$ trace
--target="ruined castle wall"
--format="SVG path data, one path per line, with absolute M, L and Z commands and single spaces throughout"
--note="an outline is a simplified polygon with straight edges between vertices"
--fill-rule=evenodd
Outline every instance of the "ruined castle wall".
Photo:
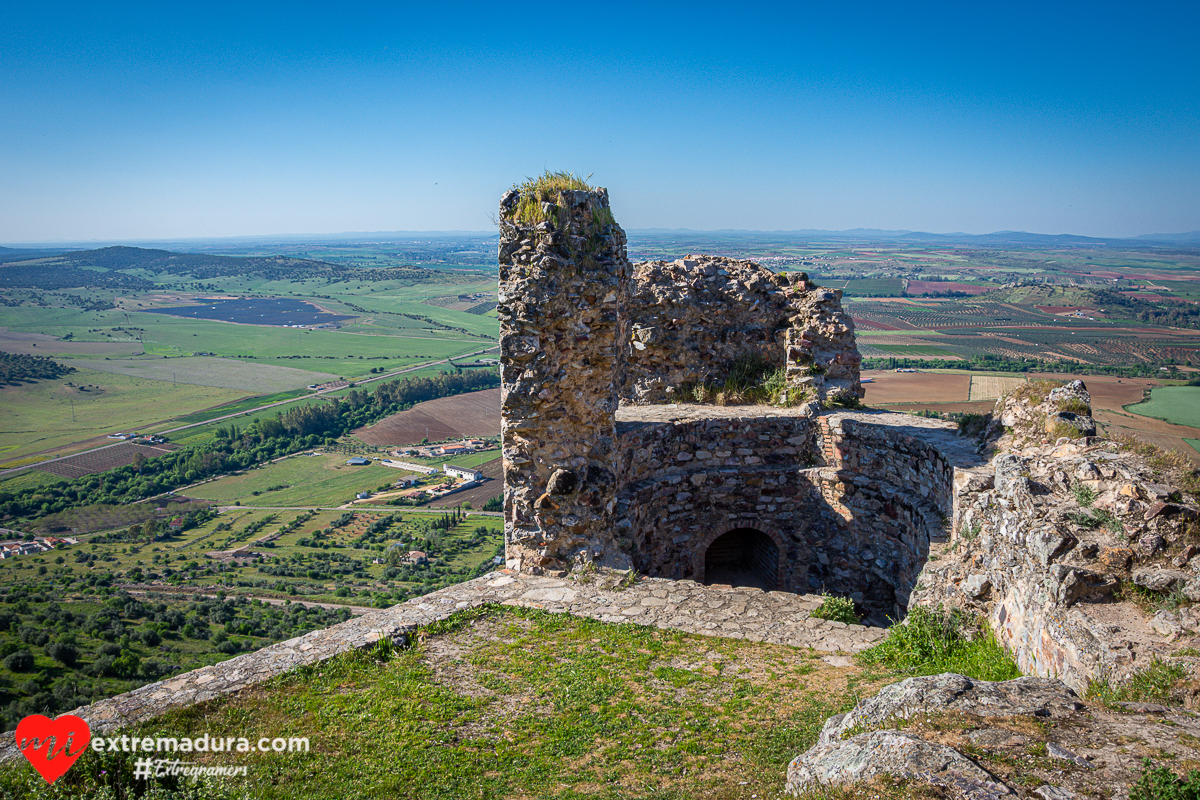
M 821 567 L 811 571 L 821 584 L 813 587 L 853 598 L 867 608 L 879 611 L 891 619 L 901 619 L 907 610 L 909 597 L 927 560 L 931 539 L 941 531 L 941 519 L 927 503 L 916 502 L 908 491 L 857 473 L 822 468 L 813 472 L 812 477 L 825 507 L 837 522 L 838 534 L 822 544 Z
M 693 255 L 673 262 L 657 261 L 635 264 L 629 307 L 632 335 L 628 377 L 621 391 L 624 401 L 636 403 L 690 402 L 692 398 L 680 396 L 680 390 L 694 383 L 723 382 L 736 358 L 755 354 L 773 367 L 784 367 L 786 334 L 796 310 L 793 305 L 809 286 L 803 280 L 794 286 L 787 275 L 773 273 L 751 262 Z
M 617 488 L 615 476 L 619 453 L 614 443 L 618 388 L 623 383 L 629 347 L 626 314 L 630 270 L 625 251 L 625 234 L 612 218 L 606 190 L 556 192 L 552 199 L 511 191 L 501 200 L 498 311 L 501 325 L 502 439 L 505 480 L 505 529 L 509 564 L 522 570 L 563 569 L 582 560 L 625 565 L 629 561 L 613 548 L 610 517 Z
M 799 592 L 827 591 L 853 597 L 866 610 L 895 618 L 902 616 L 933 539 L 944 535 L 944 505 L 949 505 L 955 457 L 968 466 L 979 461 L 972 451 L 964 452 L 945 423 L 921 420 L 906 431 L 905 422 L 914 418 L 897 414 L 838 412 L 817 417 L 814 408 L 782 409 L 724 408 L 681 406 L 623 408 L 619 413 L 618 444 L 625 453 L 616 517 L 621 538 L 640 570 L 656 576 L 704 580 L 704 553 L 715 539 L 730 530 L 746 527 L 762 531 L 776 541 L 783 556 L 777 579 L 778 588 Z M 813 467 L 822 457 L 834 466 Z
M 822 457 L 826 466 L 869 477 L 874 481 L 909 492 L 915 501 L 926 505 L 937 515 L 949 521 L 954 511 L 954 477 L 956 468 L 966 468 L 983 462 L 971 444 L 958 438 L 952 429 L 940 422 L 931 424 L 919 418 L 893 414 L 883 418 L 865 414 L 845 413 L 821 417 Z
M 744 356 L 755 356 L 772 369 L 784 368 L 793 387 L 823 401 L 832 393 L 862 397 L 859 375 L 860 358 L 856 349 L 851 318 L 841 310 L 841 292 L 814 287 L 805 273 L 775 273 L 753 262 L 706 256 L 691 256 L 671 262 L 658 261 L 635 264 L 628 310 L 632 336 L 628 376 L 620 394 L 626 403 L 691 402 L 688 390 L 696 384 L 722 385 L 735 362 Z
M 634 483 L 648 476 L 673 474 L 719 468 L 783 467 L 814 464 L 816 457 L 816 422 L 808 409 L 781 409 L 766 407 L 715 408 L 710 406 L 677 406 L 622 409 L 618 415 L 618 444 L 623 453 L 619 478 L 622 484 Z

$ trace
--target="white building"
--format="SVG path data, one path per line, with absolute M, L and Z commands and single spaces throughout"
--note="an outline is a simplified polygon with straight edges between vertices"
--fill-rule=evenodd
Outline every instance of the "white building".
M 453 466 L 447 464 L 442 468 L 447 475 L 469 481 L 478 481 L 483 479 L 483 475 L 481 471 L 473 469 Z

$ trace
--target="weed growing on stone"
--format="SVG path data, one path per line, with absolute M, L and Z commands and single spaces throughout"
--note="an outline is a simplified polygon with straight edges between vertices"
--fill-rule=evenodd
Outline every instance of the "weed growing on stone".
M 1095 509 L 1091 513 L 1079 512 L 1070 512 L 1065 516 L 1074 524 L 1086 529 L 1093 529 L 1103 526 L 1115 533 L 1122 534 L 1124 529 L 1118 518 L 1110 512 L 1102 509 Z
M 1191 677 L 1189 670 L 1182 664 L 1168 662 L 1156 657 L 1147 668 L 1132 673 L 1126 681 L 1115 684 L 1107 678 L 1094 678 L 1090 680 L 1086 696 L 1110 706 L 1123 702 L 1147 701 L 1167 705 L 1181 705 L 1183 701 L 1179 694 Z
M 1081 507 L 1090 509 L 1096 498 L 1095 490 L 1091 487 L 1083 484 L 1078 484 L 1073 487 L 1072 492 L 1074 497 Z
M 958 428 L 960 435 L 974 438 L 982 435 L 990 422 L 991 418 L 991 414 L 965 413 L 958 419 Z
M 849 598 L 829 595 L 824 595 L 824 599 L 819 607 L 812 612 L 812 616 L 827 620 L 851 624 L 860 624 L 860 618 L 855 610 L 853 601 Z
M 680 393 L 696 404 L 713 404 L 721 406 L 753 404 L 762 404 L 789 407 L 805 402 L 812 395 L 801 390 L 788 390 L 785 367 L 774 367 L 758 353 L 748 353 L 734 360 L 724 381 L 688 383 L 680 387 Z
M 1071 397 L 1056 405 L 1056 411 L 1071 413 L 1081 416 L 1091 416 L 1091 409 L 1088 403 L 1077 397 Z
M 1048 435 L 1048 439 L 1053 442 L 1061 438 L 1076 439 L 1085 437 L 1083 431 L 1076 427 L 1064 422 L 1056 422 L 1052 425 Z
M 1051 380 L 1037 380 L 1025 383 L 1015 388 L 1009 396 L 1016 401 L 1028 401 L 1032 406 L 1045 402 L 1048 398 L 1051 391 L 1060 386 L 1063 382 Z
M 876 666 L 907 675 L 926 675 L 951 672 L 982 680 L 1006 680 L 1019 677 L 1021 673 L 1012 658 L 980 621 L 956 609 L 947 610 L 918 607 L 911 610 L 904 622 L 893 626 L 883 641 L 857 655 L 856 660 L 865 665 Z
M 581 178 L 568 171 L 547 171 L 536 178 L 528 178 L 524 184 L 512 188 L 521 194 L 517 207 L 513 211 L 513 219 L 525 224 L 532 224 L 550 219 L 542 208 L 542 202 L 557 203 L 561 192 L 575 190 L 591 191 L 594 189 L 586 182 L 591 176 Z M 602 224 L 612 224 L 611 211 L 607 216 L 607 220 L 597 220 Z

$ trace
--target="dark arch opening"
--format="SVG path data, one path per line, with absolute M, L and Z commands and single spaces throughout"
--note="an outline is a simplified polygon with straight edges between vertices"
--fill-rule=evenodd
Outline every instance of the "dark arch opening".
M 753 528 L 738 528 L 725 533 L 710 544 L 705 553 L 705 584 L 727 584 L 737 586 L 752 586 L 768 591 L 775 590 L 779 566 L 779 549 L 773 540 L 763 532 Z

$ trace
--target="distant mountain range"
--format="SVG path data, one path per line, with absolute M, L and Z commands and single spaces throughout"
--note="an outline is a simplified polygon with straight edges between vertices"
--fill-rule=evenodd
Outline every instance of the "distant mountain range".
M 1124 246 L 1173 244 L 1180 245 L 1200 245 L 1200 231 L 1175 234 L 1147 234 L 1130 238 L 1113 237 L 1109 238 L 1090 237 L 1068 234 L 1041 234 L 1016 231 L 1003 231 L 986 234 L 949 233 L 941 234 L 917 231 L 859 228 L 840 231 L 809 229 L 782 231 L 757 231 L 730 229 L 711 231 L 654 228 L 650 229 L 631 229 L 626 232 L 632 235 L 661 236 L 666 235 L 689 235 L 782 236 L 846 240 L 891 241 L 907 241 L 991 245 L 1090 245 L 1119 244 Z

